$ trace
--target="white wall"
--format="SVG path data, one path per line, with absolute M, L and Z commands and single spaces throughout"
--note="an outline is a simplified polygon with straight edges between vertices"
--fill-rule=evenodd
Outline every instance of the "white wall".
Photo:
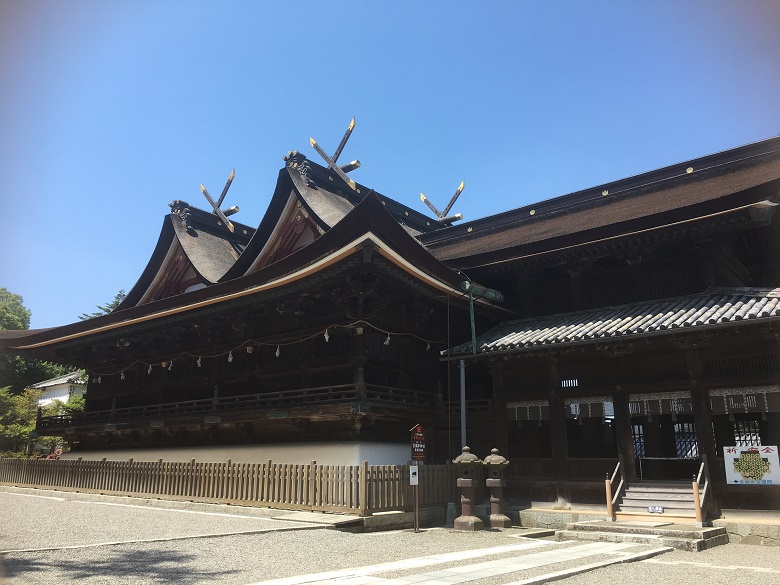
M 315 443 L 231 445 L 157 449 L 133 449 L 97 451 L 71 452 L 63 454 L 62 459 L 76 459 L 80 457 L 86 460 L 126 460 L 131 458 L 135 461 L 189 461 L 193 459 L 199 462 L 223 462 L 229 459 L 234 462 L 249 463 L 265 462 L 270 459 L 279 463 L 305 464 L 315 461 L 320 464 L 331 465 L 358 465 L 364 460 L 372 465 L 393 464 L 406 464 L 411 456 L 409 444 L 362 442 L 319 442 Z
M 71 387 L 74 395 L 79 395 L 84 394 L 85 390 L 84 386 L 68 384 L 63 384 L 61 385 L 53 386 L 43 391 L 38 402 L 39 406 L 48 406 L 56 400 L 64 402 L 68 402 L 71 392 Z

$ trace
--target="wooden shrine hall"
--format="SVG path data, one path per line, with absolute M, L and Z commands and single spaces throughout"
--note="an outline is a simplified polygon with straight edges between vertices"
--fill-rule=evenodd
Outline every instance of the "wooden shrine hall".
M 718 503 L 727 507 L 780 508 L 780 485 L 727 485 L 724 448 L 780 445 L 780 138 L 769 139 L 468 222 L 447 214 L 461 189 L 442 213 L 427 216 L 352 180 L 347 174 L 360 165 L 336 163 L 349 132 L 332 158 L 311 140 L 326 164 L 319 165 L 298 152 L 287 153 L 265 215 L 255 228 L 231 220 L 235 208 L 221 209 L 232 177 L 217 202 L 202 188 L 213 210 L 204 211 L 182 200 L 173 201 L 146 269 L 120 306 L 112 314 L 51 329 L 0 332 L 1 350 L 86 369 L 90 373 L 84 414 L 39 418 L 38 434 L 63 436 L 74 447 L 71 456 L 223 460 L 282 460 L 330 463 L 403 463 L 409 458 L 409 429 L 419 423 L 429 430 L 428 463 L 444 463 L 459 454 L 463 430 L 470 449 L 482 458 L 495 446 L 510 460 L 508 498 L 563 502 L 603 502 L 605 478 L 618 464 L 625 481 L 690 479 L 705 463 Z

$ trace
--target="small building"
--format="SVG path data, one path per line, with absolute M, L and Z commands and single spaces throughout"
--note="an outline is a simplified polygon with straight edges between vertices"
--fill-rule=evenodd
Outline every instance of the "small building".
M 80 371 L 76 371 L 31 385 L 30 389 L 42 391 L 38 402 L 41 407 L 49 406 L 57 400 L 63 403 L 67 403 L 73 396 L 84 396 L 87 386 L 87 380 L 85 374 Z

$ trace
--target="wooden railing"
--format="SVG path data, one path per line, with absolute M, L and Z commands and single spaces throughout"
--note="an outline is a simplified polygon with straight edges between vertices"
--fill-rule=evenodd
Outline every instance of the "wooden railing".
M 364 396 L 361 396 L 357 384 L 346 384 L 246 395 L 221 397 L 88 412 L 75 414 L 43 417 L 38 421 L 37 430 L 42 436 L 48 430 L 56 430 L 68 427 L 151 419 L 169 419 L 208 414 L 209 415 L 245 411 L 257 411 L 269 409 L 299 407 L 316 405 L 348 403 L 363 400 L 376 403 L 402 404 L 420 407 L 428 407 L 432 405 L 435 397 L 429 394 L 401 388 L 368 384 L 364 386 Z
M 275 463 L 270 460 L 264 463 L 233 463 L 163 462 L 112 461 L 0 459 L 0 484 L 91 493 L 270 507 L 297 510 L 335 512 L 365 516 L 380 511 L 413 509 L 413 493 L 409 484 L 409 467 L 392 465 L 370 466 L 365 462 L 352 466 L 319 465 L 314 462 L 304 465 Z M 422 506 L 442 505 L 459 500 L 456 484 L 456 467 L 446 466 L 419 466 L 419 498 Z
M 625 485 L 623 474 L 621 470 L 621 463 L 619 460 L 611 476 L 607 473 L 605 481 L 606 500 L 607 516 L 614 520 L 615 518 L 615 506 Z M 616 489 L 614 487 L 615 480 L 619 477 L 620 481 Z
M 709 502 L 711 498 L 708 493 L 710 484 L 709 469 L 707 463 L 707 459 L 706 455 L 702 455 L 701 463 L 698 473 L 693 478 L 692 485 L 695 509 L 696 519 L 697 523 L 702 523 L 706 519 Z M 699 491 L 701 483 L 702 477 L 704 478 L 704 486 L 701 492 Z

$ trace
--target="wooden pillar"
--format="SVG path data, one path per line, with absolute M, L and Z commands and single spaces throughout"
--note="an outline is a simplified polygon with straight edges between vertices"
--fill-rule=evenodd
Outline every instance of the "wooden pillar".
M 560 375 L 558 371 L 556 358 L 548 358 L 548 371 L 550 394 L 549 406 L 550 420 L 551 447 L 554 475 L 557 491 L 557 504 L 563 506 L 568 505 L 570 498 L 568 482 L 568 446 L 567 425 L 564 398 L 561 391 Z
M 627 482 L 635 481 L 637 477 L 633 439 L 631 417 L 628 394 L 622 391 L 619 385 L 613 395 L 613 401 L 616 430 L 616 438 L 618 454 L 621 465 L 623 475 Z
M 355 365 L 353 380 L 356 385 L 356 392 L 359 400 L 364 400 L 366 387 L 365 384 L 365 365 L 366 360 L 365 353 L 365 330 L 362 326 L 358 326 L 353 331 L 353 342 L 352 353 Z
M 495 435 L 493 447 L 498 448 L 500 452 L 509 453 L 506 400 L 504 395 L 503 374 L 503 370 L 500 362 L 494 362 L 491 368 L 491 374 L 493 381 L 493 395 L 492 400 Z
M 711 477 L 716 478 L 720 478 L 725 477 L 725 471 L 721 464 L 722 460 L 718 459 L 714 435 L 709 394 L 706 388 L 693 389 L 691 393 L 691 403 L 694 420 L 697 443 L 700 457 L 706 455 L 709 467 Z
M 699 353 L 694 349 L 686 351 L 686 359 L 691 386 L 691 403 L 699 454 L 706 454 L 712 464 L 715 459 L 716 455 L 712 421 L 711 408 L 708 392 L 706 388 L 701 388 L 700 383 L 702 376 L 702 365 Z

